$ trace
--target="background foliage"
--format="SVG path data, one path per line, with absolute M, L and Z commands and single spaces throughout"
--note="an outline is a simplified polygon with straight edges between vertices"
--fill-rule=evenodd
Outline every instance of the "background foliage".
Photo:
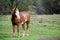
M 60 0 L 0 0 L 0 12 L 1 16 L 3 14 L 11 14 L 12 7 L 13 8 L 17 6 L 20 10 L 21 11 L 26 10 L 30 11 L 29 7 L 35 10 L 36 12 L 36 14 L 55 14 L 53 13 L 58 14 L 60 13 Z

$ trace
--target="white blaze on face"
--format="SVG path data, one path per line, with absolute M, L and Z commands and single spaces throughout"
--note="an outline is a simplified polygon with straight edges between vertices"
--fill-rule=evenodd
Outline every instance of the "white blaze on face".
M 15 13 L 18 19 L 20 19 L 19 11 L 15 11 L 17 12 Z

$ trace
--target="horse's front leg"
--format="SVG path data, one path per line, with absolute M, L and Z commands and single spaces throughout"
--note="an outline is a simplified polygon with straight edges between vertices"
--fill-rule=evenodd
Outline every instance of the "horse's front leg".
M 15 25 L 12 25 L 13 29 L 13 37 L 17 36 L 15 34 Z
M 25 24 L 26 23 L 22 24 L 23 32 L 23 38 L 25 35 Z
M 19 32 L 20 28 L 19 25 L 20 27 L 19 23 L 17 26 L 18 37 L 20 37 L 20 33 Z

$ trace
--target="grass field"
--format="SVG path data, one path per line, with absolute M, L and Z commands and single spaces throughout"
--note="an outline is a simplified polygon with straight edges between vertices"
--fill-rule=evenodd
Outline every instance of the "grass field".
M 0 40 L 37 40 L 41 38 L 49 38 L 56 37 L 60 37 L 60 15 L 31 15 L 31 21 L 29 30 L 29 34 L 31 35 L 23 37 L 18 37 L 20 38 L 16 37 L 14 37 L 16 38 L 12 37 L 12 30 L 11 19 L 10 21 L 11 17 L 10 15 L 2 15 L 4 16 L 0 15 Z M 20 32 L 21 34 L 19 35 L 22 35 L 22 27 L 20 27 Z M 41 18 L 42 17 L 43 22 L 41 23 L 40 24 Z M 17 35 L 17 32 L 16 33 Z

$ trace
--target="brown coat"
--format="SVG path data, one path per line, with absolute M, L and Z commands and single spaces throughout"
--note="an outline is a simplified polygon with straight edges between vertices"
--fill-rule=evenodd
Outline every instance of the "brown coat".
M 30 16 L 28 12 L 24 11 L 23 11 L 19 13 L 20 15 L 20 19 L 17 18 L 15 14 L 12 14 L 12 16 L 11 20 L 13 25 L 16 25 L 23 22 L 23 23 L 27 22 L 28 21 L 30 21 Z M 24 16 L 25 14 L 25 18 Z M 26 21 L 24 20 L 26 19 Z

